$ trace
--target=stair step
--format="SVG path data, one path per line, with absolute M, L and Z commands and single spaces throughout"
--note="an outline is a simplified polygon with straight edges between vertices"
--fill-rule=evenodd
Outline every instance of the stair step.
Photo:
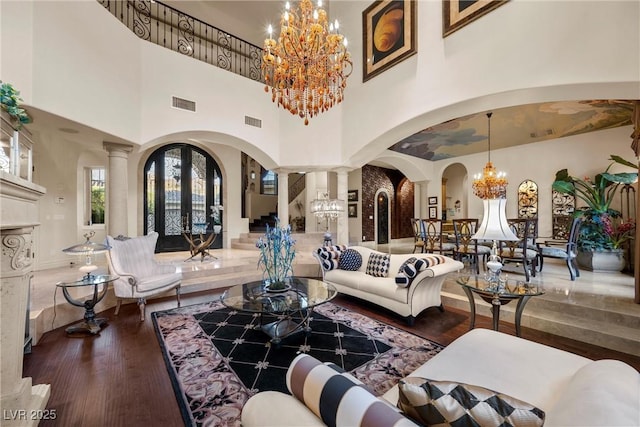
M 531 298 L 524 309 L 521 320 L 522 326 L 573 339 L 631 354 L 640 354 L 640 317 L 637 311 L 632 312 L 625 309 L 623 304 L 615 305 L 616 297 L 603 295 L 595 305 L 610 306 L 606 310 L 602 307 L 585 305 L 553 300 L 553 292 L 537 297 Z M 468 299 L 461 286 L 455 283 L 455 274 L 446 280 L 441 294 L 444 305 L 457 308 L 466 311 L 470 311 Z M 500 320 L 510 323 L 515 323 L 516 302 L 501 306 L 500 313 Z M 490 304 L 475 296 L 476 315 L 492 316 Z

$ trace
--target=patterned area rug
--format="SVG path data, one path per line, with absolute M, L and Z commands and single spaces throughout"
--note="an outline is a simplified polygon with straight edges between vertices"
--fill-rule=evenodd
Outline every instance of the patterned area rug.
M 191 426 L 239 426 L 241 409 L 248 398 L 259 391 L 274 390 L 286 392 L 285 374 L 290 362 L 301 352 L 307 353 L 323 361 L 336 363 L 368 385 L 377 395 L 381 395 L 423 363 L 439 352 L 443 346 L 330 303 L 323 304 L 314 310 L 310 334 L 298 333 L 284 339 L 278 347 L 272 346 L 267 335 L 260 330 L 260 316 L 228 309 L 218 301 L 206 303 L 152 313 L 154 324 L 185 424 Z

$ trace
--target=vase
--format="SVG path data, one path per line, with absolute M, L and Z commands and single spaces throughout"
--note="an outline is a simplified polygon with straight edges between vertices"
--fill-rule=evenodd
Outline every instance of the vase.
M 594 251 L 578 251 L 577 257 L 577 261 L 580 266 L 588 270 L 595 272 L 621 272 L 624 268 L 626 263 L 623 249 L 610 249 L 612 250 Z

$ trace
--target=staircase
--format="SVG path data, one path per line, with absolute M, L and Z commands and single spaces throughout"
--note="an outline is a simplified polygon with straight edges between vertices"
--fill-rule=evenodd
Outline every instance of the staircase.
M 274 227 L 276 222 L 277 214 L 276 212 L 271 212 L 267 215 L 262 215 L 259 219 L 255 219 L 249 224 L 249 228 L 250 232 L 259 233 L 265 233 L 267 225 L 270 227 Z

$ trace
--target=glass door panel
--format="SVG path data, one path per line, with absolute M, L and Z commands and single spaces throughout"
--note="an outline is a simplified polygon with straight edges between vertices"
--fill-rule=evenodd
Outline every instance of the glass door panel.
M 207 214 L 206 185 L 206 178 L 207 164 L 206 159 L 200 152 L 192 152 L 192 159 L 191 182 L 191 207 L 192 229 L 194 233 L 205 233 L 212 228 L 208 220 Z
M 152 161 L 145 173 L 145 183 L 147 204 L 146 205 L 147 209 L 145 225 L 146 224 L 146 234 L 156 229 L 156 223 L 155 219 L 156 209 L 155 210 L 156 202 L 156 162 Z
M 157 231 L 159 235 L 157 250 L 161 252 L 180 251 L 189 251 L 189 243 L 182 232 L 209 234 L 213 230 L 212 206 L 222 204 L 222 181 L 219 167 L 210 155 L 198 148 L 184 144 L 174 144 L 159 149 L 150 156 L 145 166 L 145 232 Z M 218 237 L 211 247 L 216 248 L 222 247 L 222 237 Z
M 182 175 L 181 162 L 181 151 L 179 147 L 166 152 L 164 158 L 164 170 L 165 174 L 164 187 L 164 236 L 175 236 L 181 234 L 184 226 L 182 212 L 182 197 L 181 184 Z M 188 218 L 185 218 L 186 222 L 188 223 Z

